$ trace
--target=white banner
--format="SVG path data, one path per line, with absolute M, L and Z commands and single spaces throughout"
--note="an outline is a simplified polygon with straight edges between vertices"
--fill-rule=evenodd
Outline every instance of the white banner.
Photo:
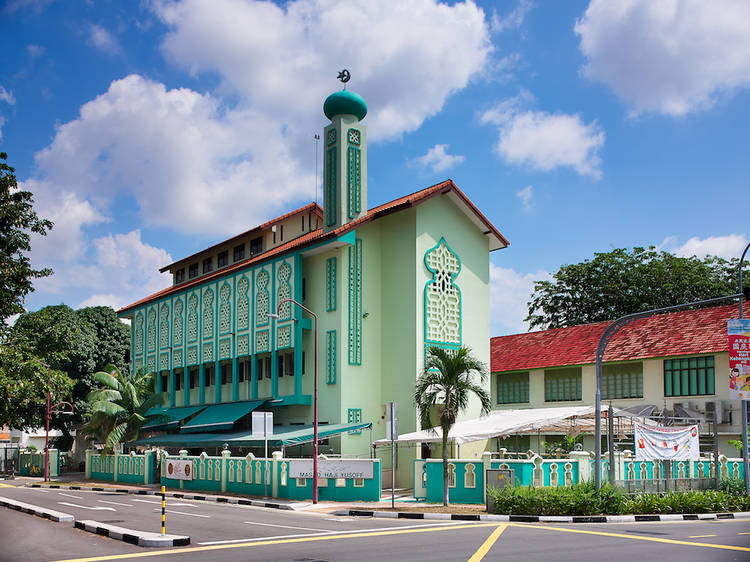
M 192 471 L 192 460 L 168 459 L 166 461 L 166 477 L 168 478 L 182 480 L 193 480 Z
M 318 459 L 318 478 L 360 478 L 369 479 L 373 478 L 373 461 L 365 459 L 344 459 L 326 460 Z M 289 461 L 289 478 L 312 478 L 313 474 L 313 459 L 294 459 Z
M 635 447 L 635 460 L 698 460 L 700 455 L 699 446 L 699 435 L 698 426 L 666 427 L 661 426 L 653 427 L 648 427 L 635 423 L 634 427 Z

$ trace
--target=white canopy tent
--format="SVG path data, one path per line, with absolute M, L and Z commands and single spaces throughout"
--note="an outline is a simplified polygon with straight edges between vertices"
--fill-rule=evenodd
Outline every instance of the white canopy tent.
M 562 407 L 504 410 L 497 410 L 484 417 L 455 423 L 449 432 L 448 439 L 459 445 L 465 443 L 493 438 L 539 431 L 566 432 L 576 433 L 593 430 L 595 406 L 571 406 Z M 442 442 L 442 430 L 438 427 L 400 435 L 397 440 L 398 444 Z M 655 425 L 653 421 L 642 418 L 626 411 L 614 408 L 614 417 L 633 419 L 637 418 L 642 424 Z M 391 444 L 389 439 L 382 439 L 374 442 L 374 446 Z M 606 409 L 602 417 L 606 417 Z

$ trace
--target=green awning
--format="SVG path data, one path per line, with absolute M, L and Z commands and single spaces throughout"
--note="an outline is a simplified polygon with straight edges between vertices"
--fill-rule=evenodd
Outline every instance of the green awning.
M 232 429 L 234 423 L 266 402 L 265 400 L 226 403 L 211 405 L 180 428 L 181 433 L 198 433 L 219 431 Z
M 176 429 L 181 421 L 197 413 L 206 408 L 205 404 L 198 406 L 191 406 L 174 408 L 156 407 L 151 409 L 146 412 L 146 417 L 155 416 L 155 418 L 146 423 L 142 429 L 148 431 Z
M 215 433 L 180 433 L 161 435 L 138 440 L 133 445 L 143 446 L 196 448 L 201 447 L 221 447 L 225 444 L 235 447 L 264 447 L 264 438 L 253 436 L 249 429 L 237 432 Z M 288 446 L 310 442 L 313 440 L 313 426 L 274 426 L 273 435 L 268 435 L 268 444 L 275 447 Z M 371 428 L 372 423 L 353 423 L 349 424 L 331 424 L 319 425 L 318 435 L 320 439 L 343 433 Z

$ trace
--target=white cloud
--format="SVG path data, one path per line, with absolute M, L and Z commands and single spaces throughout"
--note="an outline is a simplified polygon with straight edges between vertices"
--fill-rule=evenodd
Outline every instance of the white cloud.
M 327 0 L 297 0 L 278 5 L 268 2 L 239 2 L 235 0 L 216 0 L 209 3 L 199 0 L 163 1 L 154 4 L 156 12 L 170 30 L 163 43 L 163 50 L 170 59 L 194 73 L 217 72 L 221 78 L 223 89 L 238 93 L 257 110 L 304 131 L 305 138 L 319 126 L 323 98 L 342 85 L 334 81 L 336 70 L 346 67 L 352 71 L 351 89 L 363 95 L 371 109 L 366 119 L 371 140 L 394 138 L 420 127 L 426 118 L 439 112 L 450 95 L 461 89 L 486 66 L 491 50 L 489 27 L 484 12 L 472 2 L 459 2 L 449 5 L 432 0 L 411 0 L 403 2 L 346 2 Z
M 428 150 L 425 155 L 412 159 L 412 164 L 419 166 L 425 169 L 429 168 L 432 173 L 437 173 L 442 172 L 461 163 L 466 159 L 463 155 L 451 155 L 447 153 L 449 145 L 445 144 L 436 144 Z
M 728 259 L 739 257 L 748 243 L 748 239 L 745 235 L 735 234 L 720 236 L 710 236 L 703 239 L 696 237 L 689 238 L 684 244 L 679 245 L 675 245 L 676 240 L 673 236 L 665 240 L 661 245 L 668 247 L 670 252 L 680 256 L 686 257 L 695 256 L 702 258 L 708 255 L 718 256 Z
M 535 5 L 529 0 L 519 0 L 515 8 L 503 16 L 499 16 L 496 12 L 492 14 L 491 23 L 493 32 L 499 33 L 509 29 L 518 29 L 522 24 L 526 15 Z
M 117 40 L 108 30 L 101 26 L 95 24 L 90 26 L 89 31 L 89 42 L 96 48 L 103 52 L 110 54 L 118 54 L 121 52 L 121 48 Z
M 524 320 L 528 314 L 528 302 L 531 298 L 535 281 L 547 280 L 551 277 L 550 273 L 542 270 L 524 274 L 509 268 L 501 268 L 490 261 L 490 308 L 491 336 L 506 335 L 528 331 L 529 325 Z
M 669 1 L 633 0 L 614 2 L 607 0 L 592 0 L 582 18 L 576 22 L 575 31 L 580 38 L 580 49 L 587 59 L 583 69 L 584 74 L 607 85 L 630 109 L 634 115 L 651 112 L 677 116 L 711 107 L 720 96 L 732 95 L 733 90 L 750 86 L 750 2 L 727 0 L 695 0 Z
M 532 197 L 533 199 L 533 186 L 529 185 L 516 192 L 516 195 L 520 201 L 524 211 L 529 212 L 533 206 Z
M 0 84 L 0 101 L 4 101 L 10 105 L 14 105 L 16 102 L 15 98 L 12 92 L 7 90 Z
M 30 44 L 26 46 L 26 50 L 29 56 L 36 58 L 42 56 L 46 51 L 44 47 L 39 45 L 34 44 Z
M 571 168 L 581 175 L 589 175 L 595 178 L 601 177 L 599 150 L 604 146 L 605 134 L 595 120 L 586 125 L 579 114 L 552 114 L 542 111 L 523 110 L 522 108 L 532 97 L 526 92 L 522 92 L 520 96 L 504 100 L 482 114 L 480 118 L 481 123 L 497 125 L 499 132 L 499 138 L 496 150 L 503 159 L 512 164 L 528 165 L 539 170 L 548 171 L 558 168 Z

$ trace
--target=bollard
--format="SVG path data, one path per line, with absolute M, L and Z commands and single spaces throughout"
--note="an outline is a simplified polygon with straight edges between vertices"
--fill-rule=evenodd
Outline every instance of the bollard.
M 166 505 L 165 500 L 165 486 L 162 486 L 161 489 L 162 502 L 161 503 L 162 507 L 161 512 L 161 535 L 165 535 L 165 509 Z

